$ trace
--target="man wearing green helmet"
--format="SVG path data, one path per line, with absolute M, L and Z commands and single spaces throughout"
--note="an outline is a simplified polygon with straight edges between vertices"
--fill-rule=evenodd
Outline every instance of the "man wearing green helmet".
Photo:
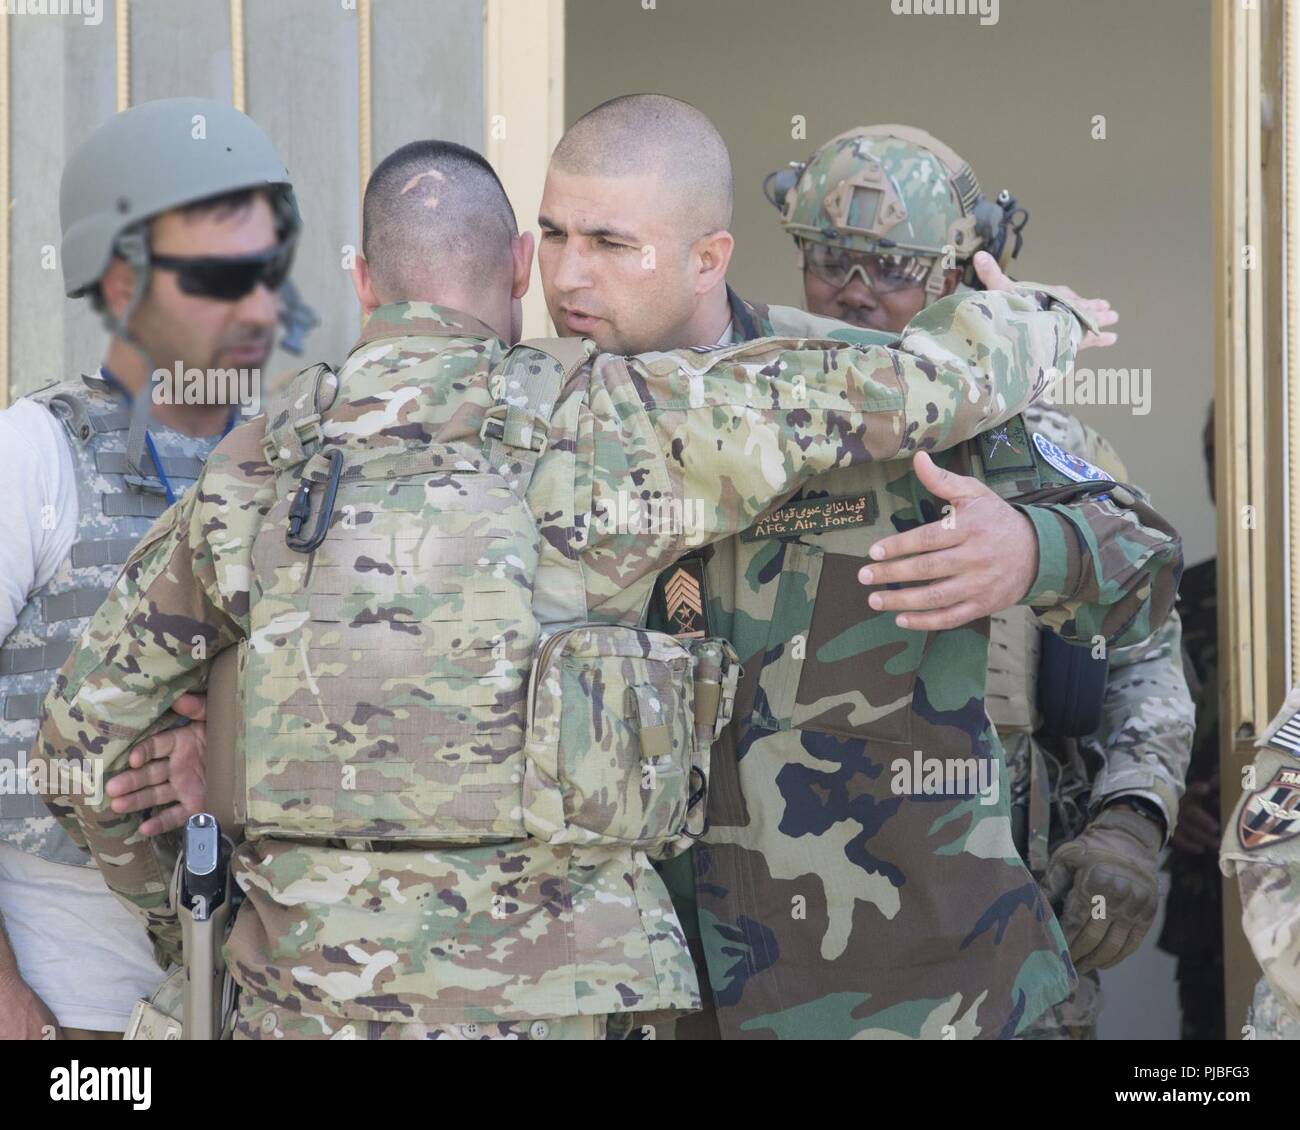
M 1181 664 L 1181 626 L 1176 612 L 1150 637 L 1089 662 L 1087 652 L 1062 653 L 1051 636 L 1035 629 L 1028 608 L 1014 607 L 992 616 L 987 708 L 1007 751 L 1016 845 L 1059 913 L 1081 978 L 1077 992 L 1020 1034 L 1025 1038 L 1092 1037 L 1102 1002 L 1097 970 L 1110 967 L 1136 951 L 1156 914 L 1158 856 L 1175 824 L 1191 749 L 1195 713 Z M 972 168 L 945 144 L 920 129 L 885 124 L 846 131 L 817 150 L 807 163 L 773 174 L 770 195 L 798 249 L 808 311 L 894 334 L 926 306 L 971 281 L 970 260 L 977 250 L 990 250 L 1004 266 L 1019 252 L 1027 214 L 1005 190 L 994 202 L 982 195 Z M 1125 466 L 1103 438 L 1058 406 L 1041 400 L 1023 413 L 1030 434 L 1124 482 Z
M 129 554 L 157 516 L 195 481 L 209 453 L 234 422 L 236 404 L 182 402 L 150 380 L 159 369 L 259 373 L 273 346 L 280 288 L 289 271 L 300 219 L 286 168 L 261 128 L 229 105 L 204 99 L 178 98 L 145 103 L 111 117 L 78 146 L 64 169 L 61 186 L 62 265 L 66 294 L 90 299 L 111 335 L 95 374 L 48 385 L 0 414 L 0 590 L 0 1038 L 112 1037 L 123 1032 L 136 997 L 147 995 L 161 978 L 142 927 L 112 896 L 83 845 L 72 840 L 46 806 L 26 765 L 42 698 Z M 141 799 L 135 806 L 177 799 L 175 782 Z M 202 718 L 201 701 L 179 700 L 177 712 Z M 177 734 L 156 744 L 155 755 L 193 738 Z

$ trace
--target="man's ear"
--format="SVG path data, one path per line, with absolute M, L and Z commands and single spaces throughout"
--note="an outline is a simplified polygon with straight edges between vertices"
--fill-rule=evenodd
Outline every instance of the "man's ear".
M 533 234 L 529 231 L 524 231 L 512 239 L 511 244 L 513 266 L 511 299 L 521 299 L 527 291 L 530 283 L 535 247 Z
M 123 259 L 114 255 L 99 283 L 101 295 L 105 304 L 114 317 L 120 318 L 125 311 L 134 292 L 135 282 L 135 270 Z
M 946 270 L 944 284 L 940 297 L 946 297 L 952 294 L 960 283 L 962 275 L 961 269 L 955 268 Z
M 734 248 L 734 238 L 729 231 L 719 230 L 704 236 L 694 242 L 691 250 L 698 262 L 698 273 L 694 291 L 698 294 L 706 293 L 724 282 Z
M 373 278 L 367 261 L 362 255 L 358 254 L 355 259 L 351 271 L 351 276 L 355 292 L 362 306 L 363 314 L 368 316 L 383 303 L 375 293 Z

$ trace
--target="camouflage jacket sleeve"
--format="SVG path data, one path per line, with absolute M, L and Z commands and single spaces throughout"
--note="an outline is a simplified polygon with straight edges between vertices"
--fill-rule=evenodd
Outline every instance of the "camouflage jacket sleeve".
M 77 762 L 89 769 L 88 778 L 104 781 L 125 768 L 129 746 L 170 718 L 170 705 L 184 692 L 205 687 L 209 659 L 244 635 L 247 627 L 249 549 L 253 535 L 273 496 L 273 480 L 260 452 L 261 423 L 253 422 L 232 432 L 214 452 L 195 488 L 160 517 L 133 553 L 47 697 L 33 757 L 52 766 Z M 102 790 L 52 797 L 55 809 L 74 836 L 83 836 L 110 888 L 144 918 L 161 961 L 179 960 L 179 929 L 168 891 L 175 857 L 165 843 L 139 836 L 140 814 L 114 814 Z
M 910 456 L 918 450 L 950 447 L 1017 413 L 1057 371 L 1069 365 L 1086 324 L 1044 290 L 1022 288 L 1017 293 L 977 293 L 936 303 L 910 323 L 897 348 L 767 338 L 717 350 L 686 350 L 624 358 L 598 356 L 591 364 L 582 415 L 577 425 L 576 513 L 590 512 L 584 559 L 625 584 L 677 558 L 683 551 L 747 528 L 762 512 L 792 495 L 805 480 L 836 467 Z M 680 524 L 660 523 L 657 538 L 627 520 L 629 496 L 642 513 L 648 505 L 682 516 Z
M 1165 815 L 1167 834 L 1173 831 L 1188 769 L 1195 726 L 1195 711 L 1181 664 L 1181 620 L 1174 611 L 1149 639 L 1110 651 L 1109 675 L 1104 699 L 1101 727 L 1083 742 L 1102 757 L 1103 765 L 1094 782 L 1092 801 L 1094 810 L 1110 799 L 1125 793 L 1141 795 L 1159 806 Z
M 1173 527 L 1136 493 L 1119 487 L 1110 497 L 1046 505 L 1016 505 L 1034 524 L 1039 550 L 1038 572 L 1027 595 L 1019 602 L 1033 607 L 1041 624 L 1072 642 L 1093 645 L 1102 640 L 1111 648 L 1141 642 L 1165 622 L 1173 608 L 1182 567 L 1181 539 Z
M 1158 806 L 1165 815 L 1167 834 L 1173 830 L 1190 760 L 1196 712 L 1182 667 L 1181 621 L 1175 610 L 1150 638 L 1109 651 L 1109 673 L 1099 729 L 1082 743 L 1099 758 L 1102 767 L 1093 782 L 1092 805 L 1094 813 L 1107 800 L 1126 793 L 1140 795 Z M 1031 430 L 1092 463 L 1119 482 L 1128 482 L 1128 471 L 1115 449 L 1094 429 L 1058 406 L 1038 402 L 1024 414 Z

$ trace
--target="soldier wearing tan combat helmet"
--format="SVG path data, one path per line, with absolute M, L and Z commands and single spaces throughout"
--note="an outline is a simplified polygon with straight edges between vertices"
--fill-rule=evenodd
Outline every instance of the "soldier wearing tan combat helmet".
M 1092 1037 L 1102 1002 L 1097 970 L 1115 965 L 1137 949 L 1157 912 L 1157 858 L 1176 820 L 1194 732 L 1193 704 L 1183 676 L 1178 613 L 1146 641 L 1111 651 L 1109 661 L 1089 662 L 1086 650 L 1063 651 L 1050 635 L 1037 630 L 1026 608 L 1012 608 L 992 617 L 987 705 L 1008 754 L 1017 846 L 1060 912 L 1076 965 L 1083 975 L 1075 994 L 1021 1034 L 1025 1038 Z M 782 208 L 782 225 L 796 242 L 808 311 L 895 333 L 931 302 L 973 281 L 969 262 L 977 250 L 990 250 L 1004 265 L 1019 252 L 1028 214 L 1007 191 L 986 198 L 969 163 L 927 132 L 898 124 L 850 129 L 822 146 L 808 161 L 771 175 L 771 199 Z M 1128 477 L 1110 444 L 1059 406 L 1040 400 L 1023 413 L 1035 445 L 1065 467 L 1062 451 L 1122 482 Z M 1093 905 L 1105 905 L 1104 917 L 1093 918 Z M 1104 313 L 1098 320 L 1113 326 L 1115 317 Z

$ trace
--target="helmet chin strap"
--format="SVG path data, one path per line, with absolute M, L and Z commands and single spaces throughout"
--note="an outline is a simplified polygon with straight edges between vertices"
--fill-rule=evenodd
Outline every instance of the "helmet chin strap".
M 105 303 L 102 307 L 101 319 L 109 333 L 133 349 L 144 360 L 149 379 L 133 398 L 127 441 L 126 460 L 127 467 L 126 482 L 133 488 L 163 495 L 167 493 L 162 483 L 151 471 L 146 452 L 147 427 L 152 399 L 152 375 L 156 366 L 148 351 L 129 332 L 128 325 L 147 292 L 150 274 L 150 260 L 145 231 L 140 228 L 121 233 L 114 245 L 115 252 L 133 268 L 135 281 L 132 295 L 121 317 L 115 316 Z
M 925 287 L 925 302 L 923 308 L 929 306 L 942 297 L 946 276 L 946 272 L 943 267 L 943 258 L 937 258 L 930 270 Z

